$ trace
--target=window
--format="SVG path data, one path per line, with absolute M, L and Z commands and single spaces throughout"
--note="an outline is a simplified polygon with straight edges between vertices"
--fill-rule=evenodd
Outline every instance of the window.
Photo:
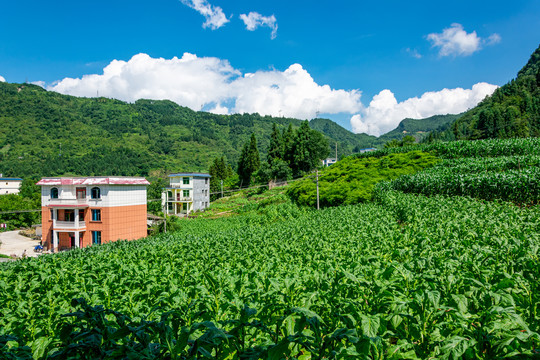
M 184 198 L 188 198 L 190 195 L 189 196 L 190 191 L 188 190 L 183 190 L 183 196 Z
M 208 178 L 205 178 L 205 185 L 209 184 L 208 183 Z
M 95 187 L 91 189 L 91 199 L 99 199 L 101 198 L 101 194 L 100 189 L 101 188 Z
M 84 209 L 79 209 L 79 221 L 84 221 Z
M 173 211 L 173 203 L 169 202 L 168 205 L 168 209 L 169 211 Z
M 64 221 L 68 221 L 73 222 L 74 220 L 74 210 L 64 210 Z
M 101 210 L 99 209 L 92 209 L 92 221 L 101 221 Z
M 182 206 L 184 211 L 188 211 L 188 204 L 187 203 L 183 203 L 183 205 Z
M 52 209 L 50 209 L 50 219 L 53 220 L 54 220 L 54 210 Z
M 58 189 L 56 188 L 51 188 L 50 193 L 51 200 L 52 199 L 58 199 Z
M 76 188 L 76 198 L 79 199 L 86 199 L 86 188 Z
M 185 185 L 189 185 L 190 182 L 189 179 L 190 181 L 189 177 L 183 177 L 183 184 Z
M 92 231 L 92 244 L 101 244 L 101 231 Z
M 168 191 L 167 193 L 168 197 L 168 199 L 174 199 L 172 191 Z

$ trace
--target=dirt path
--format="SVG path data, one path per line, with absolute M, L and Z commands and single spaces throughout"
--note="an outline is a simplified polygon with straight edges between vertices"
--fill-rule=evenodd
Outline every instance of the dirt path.
M 33 251 L 34 246 L 39 244 L 39 240 L 33 240 L 24 236 L 18 234 L 18 231 L 9 231 L 5 232 L 0 232 L 0 253 L 6 255 L 15 255 L 20 258 L 26 249 L 26 256 L 38 256 L 39 254 Z

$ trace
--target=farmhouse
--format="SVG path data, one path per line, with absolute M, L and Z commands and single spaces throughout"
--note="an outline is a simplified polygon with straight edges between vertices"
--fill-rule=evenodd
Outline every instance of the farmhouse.
M 18 194 L 20 190 L 21 182 L 22 184 L 22 179 L 20 178 L 2 177 L 2 174 L 0 174 L 0 195 L 13 194 Z
M 206 209 L 210 203 L 210 175 L 205 173 L 179 173 L 169 175 L 170 182 L 169 187 L 163 189 L 162 196 L 162 207 L 164 213 L 170 215 L 187 216 L 191 212 Z
M 100 244 L 123 239 L 130 240 L 141 238 L 147 236 L 147 207 L 146 186 L 150 184 L 145 178 L 135 177 L 62 177 L 60 178 L 43 178 L 36 184 L 41 186 L 42 218 L 42 237 L 44 247 L 56 251 L 76 247 L 85 247 L 94 244 Z

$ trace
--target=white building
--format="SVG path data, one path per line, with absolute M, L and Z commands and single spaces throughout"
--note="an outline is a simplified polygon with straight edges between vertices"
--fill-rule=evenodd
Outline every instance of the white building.
M 22 180 L 21 178 L 2 177 L 2 174 L 0 174 L 0 195 L 13 194 L 17 194 L 19 193 Z
M 326 167 L 331 165 L 337 162 L 337 159 L 335 158 L 327 158 L 323 160 L 320 161 L 322 161 L 322 165 Z
M 203 173 L 178 173 L 169 175 L 170 184 L 162 193 L 162 207 L 164 214 L 173 215 L 185 216 L 192 212 L 206 209 L 210 204 L 210 175 Z

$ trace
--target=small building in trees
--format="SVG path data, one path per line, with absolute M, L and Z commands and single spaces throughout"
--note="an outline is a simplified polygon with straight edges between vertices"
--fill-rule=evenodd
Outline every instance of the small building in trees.
M 20 178 L 7 177 L 3 177 L 1 173 L 0 176 L 0 195 L 14 194 L 18 194 L 19 193 L 21 184 L 23 180 Z
M 327 167 L 337 162 L 337 159 L 335 158 L 327 158 L 322 160 L 320 161 L 322 161 L 322 165 L 326 167 Z
M 41 186 L 42 220 L 42 240 L 44 247 L 53 251 L 78 247 L 83 247 L 120 240 L 133 240 L 146 237 L 147 233 L 147 187 L 149 183 L 145 178 L 139 177 L 61 177 L 57 178 L 43 178 L 36 184 Z
M 210 204 L 210 175 L 205 173 L 177 173 L 169 175 L 169 187 L 163 189 L 162 196 L 162 203 L 163 213 L 169 215 L 186 216 L 192 212 L 206 209 Z

